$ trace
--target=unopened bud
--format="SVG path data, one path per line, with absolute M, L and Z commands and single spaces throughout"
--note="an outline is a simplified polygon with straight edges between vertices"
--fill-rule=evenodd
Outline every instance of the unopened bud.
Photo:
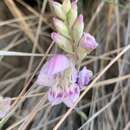
M 77 17 L 78 12 L 77 9 L 77 2 L 75 1 L 73 2 L 72 2 L 70 11 L 68 12 L 67 16 L 67 20 L 69 24 L 69 25 L 71 28 L 74 23 Z
M 70 0 L 64 0 L 63 4 L 62 8 L 63 6 L 63 10 L 65 14 L 67 14 L 71 8 L 71 4 Z
M 54 10 L 54 12 L 56 15 L 58 17 L 63 20 L 65 20 L 65 14 L 62 8 L 62 5 L 61 4 L 57 2 L 51 1 L 51 4 Z
M 67 52 L 72 53 L 73 52 L 71 42 L 70 43 L 69 39 L 66 38 L 59 34 L 60 33 L 53 32 L 51 35 L 51 37 L 56 44 L 62 49 Z
M 57 31 L 61 34 L 66 37 L 69 37 L 69 33 L 68 29 L 65 24 L 65 23 L 60 20 L 56 18 L 53 18 L 53 21 Z
M 83 33 L 84 26 L 83 15 L 80 15 L 76 20 L 74 24 L 72 30 L 73 38 L 76 42 L 80 42 L 79 41 Z

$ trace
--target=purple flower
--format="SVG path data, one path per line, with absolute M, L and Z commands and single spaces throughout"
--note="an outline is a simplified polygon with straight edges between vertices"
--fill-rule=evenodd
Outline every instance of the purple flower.
M 62 102 L 66 104 L 69 107 L 71 107 L 75 102 L 79 96 L 80 90 L 78 85 L 76 84 L 77 80 L 77 71 L 71 60 L 69 60 L 66 56 L 61 54 L 57 54 L 51 58 L 47 62 L 42 68 L 39 75 L 37 81 L 35 82 L 39 85 L 44 86 L 49 86 L 50 88 L 48 94 L 48 99 L 51 103 L 52 105 L 56 105 Z
M 6 98 L 0 97 L 0 118 L 2 118 L 8 113 L 11 108 L 11 98 L 7 97 Z
M 80 46 L 86 49 L 90 49 L 91 50 L 95 49 L 98 45 L 98 44 L 95 39 L 92 35 L 88 33 L 84 33 L 80 41 Z
M 82 67 L 84 68 L 79 72 L 78 79 L 78 84 L 80 88 L 80 90 L 83 90 L 85 87 L 86 84 L 87 86 L 90 81 L 92 76 L 92 71 L 88 70 L 86 67 Z

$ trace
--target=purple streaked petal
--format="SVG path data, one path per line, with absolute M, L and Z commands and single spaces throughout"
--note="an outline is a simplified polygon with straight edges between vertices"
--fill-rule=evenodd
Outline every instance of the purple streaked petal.
M 72 107 L 79 97 L 80 93 L 80 90 L 77 84 L 74 84 L 72 85 L 66 90 L 65 95 L 63 101 L 63 102 L 67 105 L 65 106 Z
M 86 49 L 93 49 L 97 48 L 98 44 L 95 39 L 92 35 L 88 33 L 84 33 L 80 41 L 80 46 Z
M 90 82 L 92 74 L 92 72 L 85 67 L 83 67 L 83 68 L 79 73 L 78 80 L 78 84 L 81 90 L 83 90 L 85 87 L 86 84 L 87 86 L 89 82 Z
M 69 60 L 65 55 L 61 54 L 56 54 L 58 55 L 54 55 L 47 63 L 47 66 L 44 71 L 45 71 L 45 74 L 49 75 L 53 75 L 63 71 L 69 67 L 70 65 L 70 61 Z
M 60 89 L 56 89 L 53 88 L 49 89 L 48 95 L 48 99 L 49 101 L 52 105 L 56 105 L 62 102 L 63 98 L 63 94 L 64 94 L 62 90 Z

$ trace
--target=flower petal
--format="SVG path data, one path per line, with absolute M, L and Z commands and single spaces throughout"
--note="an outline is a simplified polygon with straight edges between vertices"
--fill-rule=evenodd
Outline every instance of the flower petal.
M 66 90 L 63 101 L 68 107 L 72 107 L 79 97 L 80 93 L 80 90 L 77 84 L 74 84 L 72 85 Z
M 36 81 L 36 85 L 37 84 L 41 86 L 46 86 L 50 87 L 55 84 L 56 80 L 55 80 L 54 76 L 45 75 L 44 73 L 40 73 Z
M 83 90 L 86 84 L 87 86 L 90 81 L 92 76 L 92 71 L 88 70 L 86 67 L 82 67 L 84 68 L 79 72 L 78 80 L 78 84 L 81 90 Z
M 47 62 L 47 66 L 44 71 L 45 71 L 45 74 L 49 75 L 53 75 L 63 71 L 69 67 L 70 65 L 70 61 L 69 60 L 65 55 L 61 54 L 58 54 L 54 56 Z
M 56 89 L 52 88 L 50 88 L 48 94 L 48 98 L 49 102 L 53 105 L 56 105 L 62 102 L 63 98 L 63 94 L 64 94 L 62 90 L 57 88 L 58 89 L 54 88 Z
M 40 72 L 36 81 L 36 85 L 37 84 L 44 87 L 45 86 L 51 87 L 51 86 L 55 84 L 56 80 L 54 76 L 55 75 L 47 75 L 45 72 L 45 71 L 47 67 L 47 63 L 45 64 L 44 64 L 40 71 Z
M 95 39 L 92 35 L 88 33 L 84 33 L 80 41 L 81 48 L 82 47 L 86 49 L 93 49 L 97 48 L 98 44 Z

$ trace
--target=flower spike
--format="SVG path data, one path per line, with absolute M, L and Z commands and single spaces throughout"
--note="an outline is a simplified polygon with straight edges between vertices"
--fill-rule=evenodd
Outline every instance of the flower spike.
M 67 0 L 63 0 L 63 4 L 53 1 L 51 3 L 56 17 L 53 18 L 53 22 L 56 29 L 56 32 L 52 32 L 51 35 L 52 40 L 62 49 L 66 52 L 63 54 L 56 54 L 47 60 L 47 61 L 40 71 L 36 83 L 41 86 L 45 86 L 49 87 L 48 95 L 48 99 L 49 101 L 52 105 L 56 105 L 60 103 L 64 103 L 67 107 L 71 107 L 75 104 L 79 97 L 80 93 L 90 81 L 92 78 L 92 71 L 88 70 L 85 66 L 80 71 L 80 67 L 79 63 L 81 63 L 83 59 L 87 56 L 87 54 L 97 47 L 98 45 L 95 39 L 91 34 L 83 32 L 84 30 L 84 23 L 83 16 L 82 14 L 78 16 L 78 12 L 77 5 L 78 0 Z

